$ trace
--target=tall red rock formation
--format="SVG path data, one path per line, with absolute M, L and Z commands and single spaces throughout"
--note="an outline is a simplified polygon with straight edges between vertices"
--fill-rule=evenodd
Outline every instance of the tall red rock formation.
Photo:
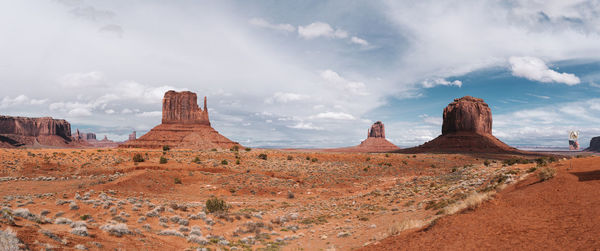
M 516 149 L 505 144 L 492 135 L 492 115 L 491 110 L 487 104 L 481 99 L 468 96 L 456 99 L 445 108 L 443 112 L 443 116 L 442 135 L 418 147 L 403 149 L 398 152 L 407 153 L 434 152 L 466 152 L 489 153 L 514 153 L 521 154 L 525 152 Z
M 492 115 L 491 110 L 487 104 L 481 99 L 468 96 L 456 99 L 445 108 L 443 112 L 443 116 L 442 135 L 458 132 L 472 132 L 480 134 L 492 134 Z
M 54 119 L 50 117 L 36 118 L 20 117 L 4 116 L 0 116 L 0 145 L 6 147 L 35 146 L 69 147 L 72 142 L 70 125 L 66 120 L 58 119 Z
M 324 151 L 343 152 L 388 152 L 393 151 L 401 149 L 389 141 L 385 137 L 385 129 L 384 124 L 380 121 L 376 121 L 371 127 L 368 131 L 367 138 L 363 141 L 358 146 L 341 148 L 331 149 L 327 149 Z
M 137 139 L 130 136 L 130 140 L 118 146 L 125 148 L 162 148 L 164 145 L 173 148 L 198 149 L 229 148 L 239 144 L 228 139 L 220 134 L 211 127 L 208 114 L 206 96 L 204 99 L 204 109 L 200 108 L 197 103 L 197 97 L 195 93 L 187 91 L 181 92 L 176 92 L 171 90 L 165 93 L 163 100 L 162 123 L 152 129 L 146 134 Z

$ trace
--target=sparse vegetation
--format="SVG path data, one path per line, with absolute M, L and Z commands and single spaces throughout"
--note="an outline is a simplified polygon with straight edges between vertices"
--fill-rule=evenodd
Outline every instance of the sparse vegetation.
M 545 181 L 554 178 L 556 174 L 556 169 L 551 167 L 545 167 L 541 169 L 540 170 L 538 174 L 540 181 Z
M 177 184 L 182 184 L 182 182 L 180 178 L 176 177 L 174 179 L 174 183 Z
M 231 146 L 230 151 L 234 152 L 238 152 L 239 150 L 239 146 L 236 145 L 232 147 Z
M 227 210 L 229 208 L 228 207 L 225 201 L 216 197 L 211 197 L 213 198 L 208 199 L 205 204 L 206 211 L 209 213 L 222 212 Z
M 166 145 L 162 147 L 164 153 L 165 152 L 166 152 L 170 150 L 170 147 L 167 145 Z
M 133 162 L 137 163 L 140 162 L 144 162 L 144 157 L 141 155 L 143 154 L 137 153 L 135 154 L 134 154 L 133 158 Z
M 246 150 L 244 151 L 248 152 L 252 150 L 252 149 L 248 147 L 244 149 Z
M 159 162 L 161 164 L 166 164 L 168 161 L 166 157 L 162 156 L 161 155 Z
M 490 161 L 486 159 L 483 163 L 484 165 L 484 166 L 488 167 L 491 163 Z
M 226 160 L 222 160 L 221 163 L 223 165 L 228 165 L 228 161 Z
M 259 160 L 260 159 L 267 160 L 267 154 L 263 153 L 262 153 L 258 155 Z
M 289 156 L 288 154 L 287 159 L 289 161 L 293 160 L 293 158 L 290 154 Z

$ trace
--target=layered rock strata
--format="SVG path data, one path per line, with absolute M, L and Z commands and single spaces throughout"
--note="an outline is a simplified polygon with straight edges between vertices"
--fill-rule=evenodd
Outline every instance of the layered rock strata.
M 208 114 L 206 96 L 204 99 L 204 110 L 197 105 L 197 97 L 195 93 L 187 91 L 182 92 L 168 91 L 165 95 L 163 100 L 162 123 L 149 131 L 149 132 L 137 139 L 130 138 L 130 140 L 118 147 L 131 148 L 162 148 L 164 145 L 173 148 L 198 149 L 229 148 L 240 144 L 230 140 L 219 133 L 211 127 Z
M 511 153 L 522 154 L 524 152 L 507 145 L 492 135 L 492 115 L 491 110 L 487 104 L 482 99 L 466 96 L 461 98 L 457 98 L 444 109 L 443 116 L 442 134 L 436 138 L 417 147 L 403 149 L 398 152 L 407 153 L 439 152 L 458 153 Z
M 72 145 L 71 130 L 70 124 L 66 120 L 58 119 L 54 119 L 50 117 L 36 118 L 20 117 L 4 116 L 0 116 L 0 146 L 5 147 L 38 146 L 61 147 L 67 147 Z

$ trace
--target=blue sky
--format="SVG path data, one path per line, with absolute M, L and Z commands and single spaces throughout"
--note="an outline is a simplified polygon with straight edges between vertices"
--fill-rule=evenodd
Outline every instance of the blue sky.
M 74 127 L 123 141 L 132 130 L 144 133 L 160 122 L 161 97 L 167 89 L 190 90 L 207 97 L 213 126 L 224 135 L 245 145 L 256 147 L 333 147 L 355 145 L 364 139 L 369 125 L 378 120 L 385 122 L 388 139 L 402 147 L 418 145 L 440 134 L 442 109 L 455 98 L 467 95 L 483 98 L 492 108 L 494 134 L 503 141 L 516 146 L 566 146 L 568 130 L 581 130 L 581 145 L 586 146 L 592 136 L 600 136 L 600 3 L 596 1 L 202 1 L 127 1 L 48 0 L 34 3 L 23 1 L 0 1 L 0 38 L 0 95 L 0 114 L 20 116 L 48 116 L 67 119 Z

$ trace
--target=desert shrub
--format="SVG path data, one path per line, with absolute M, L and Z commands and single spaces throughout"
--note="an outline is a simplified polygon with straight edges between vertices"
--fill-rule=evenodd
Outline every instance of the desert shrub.
M 131 231 L 129 230 L 127 225 L 123 223 L 120 223 L 116 224 L 106 224 L 100 227 L 100 229 L 104 231 L 110 233 L 108 234 L 113 235 L 119 237 L 120 237 L 127 234 L 131 234 Z
M 263 153 L 262 153 L 258 155 L 259 160 L 260 159 L 267 160 L 267 154 Z
M 390 155 L 391 154 L 387 153 L 386 152 L 385 157 L 390 157 Z
M 553 178 L 556 174 L 556 169 L 549 167 L 545 167 L 540 170 L 538 175 L 541 181 L 545 181 Z
M 318 159 L 317 158 L 313 158 L 312 157 L 311 162 L 318 162 Z
M 159 235 L 172 236 L 183 237 L 184 235 L 180 232 L 178 230 L 170 229 L 165 229 L 167 230 L 161 230 L 163 231 L 159 232 Z
M 200 163 L 201 161 L 199 157 L 197 155 L 193 160 L 192 162 L 195 163 Z
M 291 191 L 288 191 L 288 196 L 287 194 L 288 199 L 292 199 L 296 197 L 295 196 Z
M 366 161 L 370 161 L 371 159 L 372 158 L 368 157 L 367 156 Z
M 306 156 L 306 160 L 310 160 L 312 158 L 310 156 Z
M 174 183 L 177 184 L 182 184 L 182 182 L 180 178 L 176 177 L 174 179 Z
M 218 150 L 216 148 L 212 148 L 211 151 L 216 152 Z
M 235 163 L 236 165 L 240 165 L 240 163 L 241 163 L 239 159 L 237 159 Z
M 13 214 L 12 210 L 11 210 L 8 208 L 2 208 L 4 209 L 0 210 L 0 223 L 6 224 L 9 225 L 15 225 Z
M 222 160 L 221 163 L 223 165 L 228 165 L 228 161 L 226 160 Z
M 287 160 L 293 160 L 293 157 L 290 155 L 288 155 L 287 158 Z
M 431 164 L 431 168 L 436 168 L 436 165 L 435 164 Z
M 252 149 L 247 147 L 246 149 L 245 147 L 245 151 L 248 152 L 252 150 Z
M 75 235 L 84 236 L 84 237 L 89 235 L 87 227 L 83 226 L 79 227 L 76 227 L 74 228 L 69 232 Z
M 83 214 L 85 215 L 80 216 L 80 219 L 84 221 L 89 219 L 90 218 L 92 217 L 88 214 Z
M 532 167 L 528 169 L 527 172 L 527 173 L 531 173 L 536 171 L 537 169 L 537 167 Z
M 213 198 L 208 199 L 205 204 L 207 212 L 210 213 L 226 211 L 228 207 L 225 201 L 216 197 L 211 197 Z
M 546 159 L 542 158 L 537 158 L 535 161 L 538 167 L 542 167 L 547 166 L 547 162 Z
M 491 164 L 489 160 L 485 160 L 483 163 L 486 167 L 490 165 Z
M 558 159 L 554 156 L 552 156 L 548 158 L 548 162 L 551 163 L 558 161 Z
M 164 147 L 162 148 L 164 152 L 171 150 L 169 149 L 171 148 L 167 145 L 164 145 L 166 146 L 162 146 Z
M 140 153 L 135 153 L 137 154 L 134 154 L 133 158 L 133 162 L 144 162 L 144 158 L 143 157 Z
M 54 223 L 55 224 L 64 224 L 68 225 L 72 223 L 72 221 L 70 219 L 62 217 L 59 217 L 58 219 L 57 217 Z
M 11 228 L 8 228 L 4 230 L 5 231 L 0 230 L 0 250 L 13 251 L 24 250 L 19 246 L 21 246 L 21 242 L 18 238 L 16 234 Z
M 230 151 L 234 152 L 238 152 L 239 150 L 239 145 L 238 147 L 237 145 L 232 147 L 231 146 Z
M 166 158 L 163 156 L 161 156 L 159 162 L 161 164 L 166 164 L 167 162 L 167 158 Z

